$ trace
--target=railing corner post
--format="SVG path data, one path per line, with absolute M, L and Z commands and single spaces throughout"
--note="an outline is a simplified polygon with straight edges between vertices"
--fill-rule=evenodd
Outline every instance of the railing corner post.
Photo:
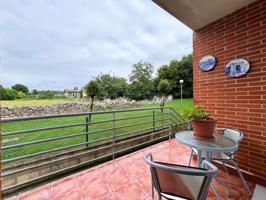
M 153 108 L 153 131 L 155 131 L 155 110 Z
M 89 123 L 89 118 L 87 115 L 85 119 L 86 123 L 86 131 L 85 129 L 86 135 L 86 147 L 88 147 L 89 138 L 88 137 Z
M 171 115 L 170 111 L 169 109 L 168 117 L 169 131 L 169 139 L 171 139 L 172 133 L 172 128 Z
M 112 157 L 113 161 L 115 158 L 115 135 L 116 131 L 115 120 L 115 112 L 113 112 L 112 119 L 113 117 L 112 121 L 113 119 L 113 123 L 112 138 L 112 152 L 113 150 Z

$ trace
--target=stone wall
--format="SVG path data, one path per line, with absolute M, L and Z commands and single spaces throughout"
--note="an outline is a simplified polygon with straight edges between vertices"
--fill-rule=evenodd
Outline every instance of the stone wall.
M 1 118 L 24 117 L 27 116 L 39 116 L 46 115 L 59 114 L 72 113 L 89 112 L 90 108 L 90 104 L 80 103 L 64 103 L 62 104 L 58 104 L 43 106 L 32 106 L 12 107 L 1 107 Z M 103 108 L 103 106 L 99 104 L 94 105 L 94 109 L 99 109 Z
M 1 114 L 1 118 L 25 117 L 28 116 L 37 116 L 50 115 L 59 114 L 76 113 L 89 112 L 90 108 L 90 103 L 83 101 L 76 102 L 60 103 L 51 105 L 37 106 L 13 106 L 15 107 L 4 106 L 0 107 Z M 146 105 L 160 103 L 161 98 L 156 96 L 151 100 L 145 100 L 139 101 L 131 100 L 124 98 L 118 98 L 113 100 L 109 99 L 106 99 L 102 101 L 97 101 L 94 105 L 94 111 L 103 110 L 108 110 L 123 109 L 141 106 L 142 105 Z M 173 96 L 171 95 L 166 98 L 166 102 L 173 101 Z
M 27 116 L 41 116 L 46 115 L 61 114 L 74 113 L 89 112 L 90 110 L 90 104 L 88 103 L 83 103 L 71 102 L 69 103 L 63 103 L 51 105 L 41 106 L 29 106 L 13 107 L 9 107 L 5 106 L 1 107 L 1 118 L 26 117 Z M 94 109 L 95 111 L 99 110 L 110 109 L 122 109 L 134 106 L 142 105 L 147 103 L 143 102 L 137 102 L 131 101 L 127 102 L 112 101 L 108 102 L 103 102 L 94 104 Z

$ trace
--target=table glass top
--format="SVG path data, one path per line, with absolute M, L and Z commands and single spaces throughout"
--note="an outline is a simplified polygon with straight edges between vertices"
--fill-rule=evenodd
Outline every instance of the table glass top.
M 189 147 L 201 150 L 215 152 L 231 152 L 236 150 L 238 146 L 237 142 L 225 136 L 217 134 L 216 135 L 215 133 L 213 138 L 202 138 L 194 136 L 194 132 L 192 131 L 183 131 L 176 133 L 176 135 L 175 136 L 178 141 L 184 144 Z

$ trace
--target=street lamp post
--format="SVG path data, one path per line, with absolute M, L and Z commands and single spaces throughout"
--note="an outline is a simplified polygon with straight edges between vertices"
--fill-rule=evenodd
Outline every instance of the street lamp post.
M 184 82 L 185 81 L 181 79 L 179 82 L 181 87 L 180 87 L 181 101 L 181 106 L 182 104 L 182 98 L 183 100 L 182 95 L 182 85 Z

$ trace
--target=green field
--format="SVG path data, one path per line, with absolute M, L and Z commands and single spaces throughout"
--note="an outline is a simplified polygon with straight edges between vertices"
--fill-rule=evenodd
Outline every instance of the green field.
M 40 106 L 47 105 L 58 104 L 62 103 L 73 102 L 73 101 L 78 102 L 78 100 L 66 99 L 59 99 L 41 100 L 29 100 L 25 99 L 19 100 L 19 99 L 17 100 L 7 100 L 1 101 L 1 106 L 8 106 L 12 107 L 17 106 Z
M 85 123 L 85 116 L 78 116 L 74 117 L 68 117 L 32 120 L 16 122 L 6 122 L 1 124 L 3 133 L 14 131 L 34 129 L 78 123 Z M 86 135 L 74 137 L 62 140 L 51 141 L 43 143 L 31 145 L 20 147 L 14 149 L 10 149 L 4 150 L 3 155 L 2 153 L 4 159 L 7 159 L 30 154 L 54 149 L 71 145 L 81 143 L 86 141 Z M 4 143 L 2 146 L 19 144 L 34 141 L 70 135 L 75 134 L 84 133 L 86 128 L 84 124 L 83 126 L 72 127 L 28 133 L 19 134 L 19 135 L 6 136 L 2 137 L 2 140 L 11 139 L 16 140 L 13 142 Z M 176 100 L 166 103 L 166 105 L 174 108 L 178 113 L 185 107 L 191 107 L 193 103 L 192 99 L 184 99 L 181 106 L 180 100 Z M 121 120 L 116 122 L 114 126 L 122 126 L 130 124 L 139 123 L 146 121 L 152 121 L 152 116 L 148 116 L 148 117 L 136 119 Z M 150 123 L 126 128 L 118 129 L 116 133 L 118 135 L 125 134 L 129 132 L 143 129 L 152 127 L 152 122 Z M 144 111 L 124 112 L 116 114 L 115 118 L 123 118 L 144 115 L 151 115 L 153 111 Z M 97 130 L 110 128 L 113 126 L 113 122 L 104 122 L 106 123 L 94 124 L 89 126 L 89 132 Z M 109 130 L 104 132 L 98 133 L 93 133 L 89 134 L 89 141 L 91 141 L 102 138 L 112 136 L 112 131 Z M 92 122 L 112 119 L 112 114 L 103 114 L 99 115 L 92 115 Z M 146 105 L 145 108 L 152 107 L 159 107 L 159 105 Z M 161 125 L 162 121 L 158 121 L 155 125 L 157 126 Z M 167 123 L 168 116 L 165 116 L 164 122 Z M 160 114 L 161 110 L 158 110 L 156 114 Z M 161 118 L 157 117 L 156 120 L 161 120 Z

